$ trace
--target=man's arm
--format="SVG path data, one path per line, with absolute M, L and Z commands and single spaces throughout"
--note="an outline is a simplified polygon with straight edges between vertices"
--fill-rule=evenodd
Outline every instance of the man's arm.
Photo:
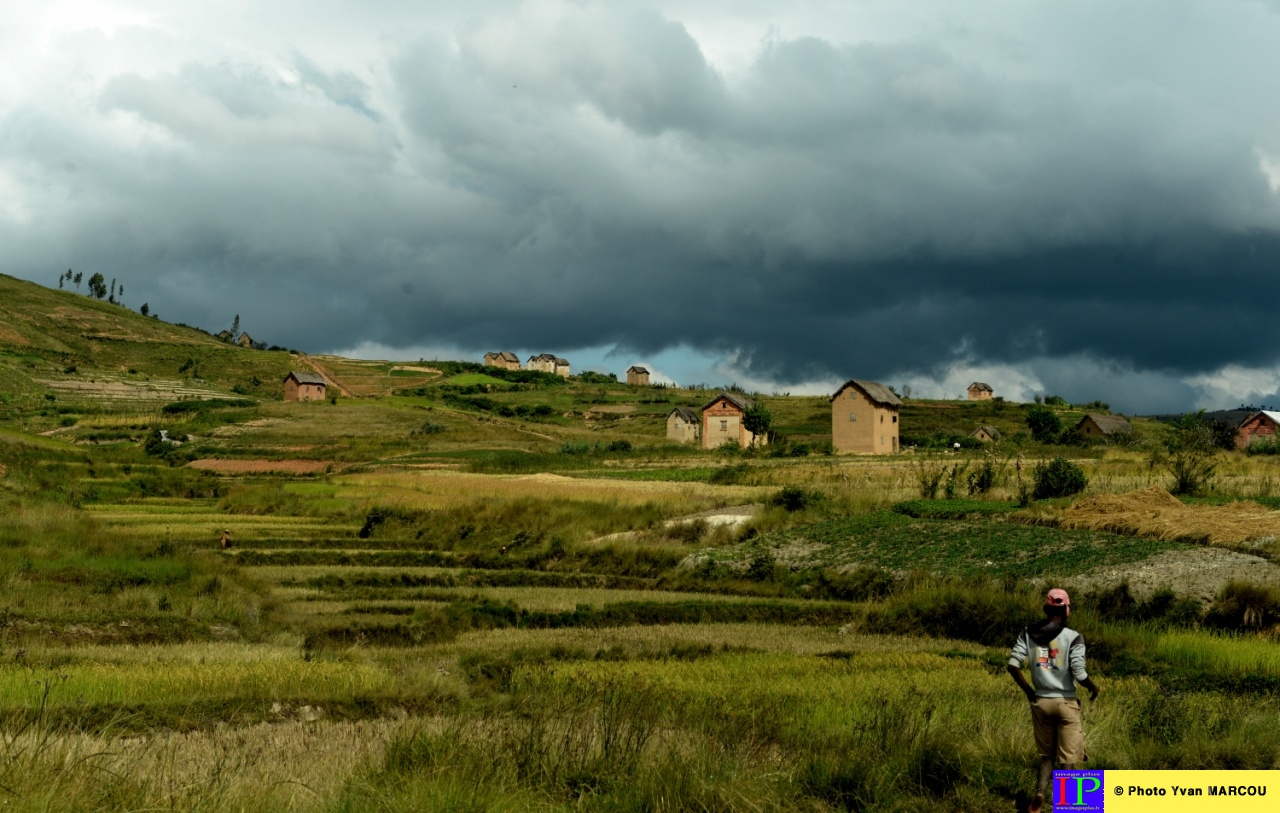
M 1029 647 L 1024 635 L 1020 635 L 1017 640 L 1011 652 L 1007 665 L 1007 670 L 1027 697 L 1029 702 L 1034 702 L 1036 697 L 1034 689 L 1023 674 L 1021 666 L 1026 660 L 1029 654 Z
M 1086 645 L 1083 635 L 1078 634 L 1069 649 L 1069 664 L 1075 681 L 1090 691 L 1090 701 L 1096 700 L 1100 690 L 1087 674 L 1085 664 Z
M 1034 689 L 1027 680 L 1020 667 L 1009 664 L 1007 670 L 1026 696 L 1029 702 L 1035 703 L 1036 697 Z

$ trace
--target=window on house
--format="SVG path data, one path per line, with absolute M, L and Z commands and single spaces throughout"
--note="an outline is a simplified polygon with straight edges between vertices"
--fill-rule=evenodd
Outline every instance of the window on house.
M 850 413 L 849 418 L 850 421 L 856 421 L 857 417 L 856 413 Z
M 892 419 L 893 424 L 898 422 L 898 416 L 896 415 L 894 415 Z
M 720 427 L 721 431 L 727 431 L 728 427 L 728 420 L 720 420 Z
M 882 414 L 880 417 L 880 423 L 883 424 L 884 422 L 884 417 Z

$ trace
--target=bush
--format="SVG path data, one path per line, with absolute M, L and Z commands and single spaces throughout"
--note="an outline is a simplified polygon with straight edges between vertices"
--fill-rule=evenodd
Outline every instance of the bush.
M 1026 421 L 1028 427 L 1034 440 L 1046 444 L 1056 443 L 1060 437 L 1063 429 L 1061 421 L 1057 414 L 1050 409 L 1037 405 L 1028 409 Z
M 796 512 L 806 508 L 818 501 L 820 495 L 795 486 L 786 486 L 772 498 L 772 503 L 783 508 L 789 512 Z
M 1214 429 L 1205 419 L 1202 412 L 1183 416 L 1163 448 L 1159 448 L 1152 452 L 1148 462 L 1154 468 L 1162 468 L 1175 479 L 1170 490 L 1174 495 L 1195 495 L 1208 490 L 1215 476 L 1216 467 L 1215 454 L 1216 449 Z
M 1041 499 L 1071 496 L 1084 490 L 1089 480 L 1080 467 L 1064 458 L 1058 457 L 1045 464 L 1038 465 L 1034 471 L 1035 486 L 1032 495 L 1033 499 Z
M 429 435 L 442 433 L 446 431 L 446 426 L 427 420 L 419 427 L 411 432 L 411 436 Z

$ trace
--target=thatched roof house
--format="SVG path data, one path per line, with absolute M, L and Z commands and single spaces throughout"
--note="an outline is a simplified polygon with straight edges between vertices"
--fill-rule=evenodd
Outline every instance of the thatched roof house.
M 970 436 L 984 443 L 996 442 L 1000 441 L 1002 436 L 998 429 L 989 425 L 981 425 L 971 433 Z
M 1076 424 L 1075 430 L 1088 439 L 1103 439 L 1127 435 L 1133 432 L 1133 426 L 1123 417 L 1094 413 L 1088 413 Z
M 644 367 L 633 365 L 626 372 L 626 384 L 634 386 L 646 386 L 650 384 L 650 372 Z

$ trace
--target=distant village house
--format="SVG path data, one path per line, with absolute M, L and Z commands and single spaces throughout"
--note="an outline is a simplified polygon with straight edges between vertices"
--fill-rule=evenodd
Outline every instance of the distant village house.
M 695 411 L 687 407 L 677 406 L 671 410 L 667 417 L 666 439 L 682 443 L 696 442 L 700 437 L 701 420 Z
M 1075 430 L 1081 435 L 1088 439 L 1106 439 L 1127 436 L 1133 432 L 1133 427 L 1126 419 L 1116 416 L 1091 413 L 1086 415 L 1075 425 Z
M 851 379 L 831 396 L 832 414 L 832 444 L 837 453 L 893 454 L 899 451 L 899 410 L 902 402 L 890 389 L 876 382 Z
M 1001 433 L 995 427 L 988 425 L 981 425 L 969 435 L 983 443 L 988 443 L 999 442 L 1001 439 Z
M 320 374 L 295 371 L 290 371 L 284 380 L 284 395 L 286 401 L 312 401 L 323 400 L 326 396 L 326 380 Z
M 988 400 L 992 399 L 994 394 L 993 389 L 989 384 L 982 382 L 973 382 L 968 388 L 968 400 L 974 401 L 981 400 Z
M 484 365 L 510 370 L 521 370 L 519 358 L 514 353 L 507 351 L 486 353 L 484 357 Z
M 626 384 L 634 386 L 646 386 L 650 384 L 650 373 L 646 368 L 639 366 L 630 366 L 626 372 Z
M 241 348 L 252 349 L 254 345 L 253 339 L 251 337 L 247 332 L 245 332 L 240 334 L 240 335 L 236 342 Z
M 216 334 L 216 338 L 224 342 L 231 343 L 234 339 L 234 335 L 228 330 L 224 329 Z
M 1275 442 L 1277 438 L 1277 429 L 1280 425 L 1280 412 L 1266 410 L 1255 413 L 1243 421 L 1238 429 L 1235 443 L 1237 449 L 1243 449 L 1256 442 Z
M 557 357 L 552 354 L 545 353 L 530 357 L 526 365 L 526 369 L 558 375 L 567 379 L 570 374 L 570 363 L 565 359 Z
M 745 412 L 755 404 L 752 400 L 739 394 L 728 392 L 722 392 L 702 407 L 701 435 L 703 449 L 714 449 L 727 442 L 734 442 L 745 448 L 751 446 L 755 436 L 745 427 Z M 768 439 L 761 437 L 758 442 L 763 443 Z

